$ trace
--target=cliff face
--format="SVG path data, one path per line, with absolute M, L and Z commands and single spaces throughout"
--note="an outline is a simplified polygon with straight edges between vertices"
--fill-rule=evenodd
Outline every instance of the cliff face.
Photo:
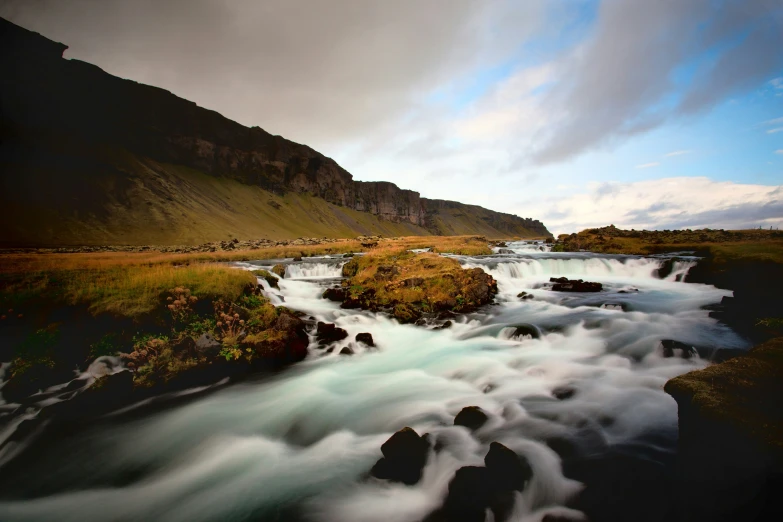
M 115 77 L 88 63 L 61 58 L 67 46 L 50 40 L 0 19 L 0 42 L 4 48 L 0 60 L 3 152 L 0 158 L 11 169 L 24 169 L 41 158 L 57 158 L 56 167 L 78 155 L 79 162 L 93 153 L 82 151 L 109 147 L 160 163 L 182 166 L 219 178 L 226 178 L 280 195 L 292 192 L 320 198 L 333 205 L 376 215 L 388 221 L 420 226 L 433 233 L 446 232 L 454 234 L 473 232 L 457 226 L 441 226 L 438 219 L 442 214 L 447 218 L 456 211 L 469 214 L 479 211 L 485 234 L 494 235 L 550 235 L 540 222 L 458 203 L 423 199 L 417 192 L 401 189 L 389 182 L 358 182 L 333 160 L 308 147 L 271 134 L 258 127 L 248 128 L 162 89 Z M 74 153 L 65 144 L 75 143 L 82 152 Z

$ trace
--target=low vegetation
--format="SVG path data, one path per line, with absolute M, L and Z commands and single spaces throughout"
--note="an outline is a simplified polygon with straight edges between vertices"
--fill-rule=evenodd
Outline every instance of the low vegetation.
M 583 250 L 595 252 L 615 254 L 635 254 L 644 255 L 682 251 L 694 251 L 703 255 L 708 255 L 714 260 L 719 263 L 742 259 L 783 263 L 783 232 L 767 230 L 715 230 L 711 229 L 650 231 L 624 230 L 611 225 L 607 227 L 588 229 L 572 234 L 560 234 L 552 251 L 573 252 Z
M 276 287 L 278 278 L 268 271 L 244 271 L 218 262 L 370 251 L 369 255 L 355 257 L 347 266 L 356 268 L 346 290 L 351 299 L 365 299 L 371 308 L 391 308 L 399 319 L 412 322 L 425 313 L 443 311 L 466 311 L 491 299 L 493 281 L 481 271 L 464 271 L 456 260 L 430 253 L 415 255 L 409 248 L 431 248 L 435 251 L 474 255 L 490 253 L 485 237 L 467 236 L 461 237 L 367 238 L 322 244 L 235 251 L 188 253 L 133 252 L 14 254 L 0 255 L 0 361 L 12 361 L 3 395 L 20 399 L 45 387 L 72 379 L 76 368 L 85 369 L 96 357 L 119 354 L 132 373 L 135 387 L 155 388 L 215 365 L 277 365 L 298 360 L 306 356 L 307 336 L 297 313 L 269 303 L 256 286 L 259 277 Z M 279 277 L 285 266 L 273 270 Z
M 685 409 L 688 415 L 699 418 L 703 422 L 718 422 L 730 426 L 753 439 L 775 447 L 779 454 L 783 453 L 783 338 L 776 338 L 754 348 L 745 356 L 736 357 L 723 363 L 677 377 L 667 382 L 665 389 L 681 403 L 689 406 Z
M 491 301 L 497 290 L 496 282 L 480 269 L 463 269 L 457 260 L 432 253 L 414 253 L 409 250 L 389 246 L 375 249 L 368 254 L 354 259 L 344 266 L 342 274 L 349 278 L 343 282 L 343 307 L 390 311 L 400 322 L 415 322 L 425 314 L 434 314 L 446 312 L 467 312 Z M 466 248 L 472 248 L 469 242 Z

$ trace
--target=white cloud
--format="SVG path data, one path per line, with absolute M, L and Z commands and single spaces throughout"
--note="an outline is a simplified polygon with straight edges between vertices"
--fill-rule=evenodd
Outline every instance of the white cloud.
M 677 151 L 674 151 L 666 154 L 665 157 L 671 157 L 688 154 L 692 152 L 694 152 L 690 150 L 681 150 Z
M 783 90 L 783 77 L 779 77 L 774 79 L 769 82 L 774 88 L 779 90 Z
M 772 134 L 776 133 L 781 132 L 783 131 L 783 127 L 779 127 L 779 128 L 770 129 L 766 131 L 768 134 Z
M 774 152 L 777 154 L 783 154 L 783 149 L 779 149 Z
M 528 201 L 524 205 L 524 214 L 539 217 L 553 234 L 576 232 L 583 229 L 611 224 L 627 229 L 728 228 L 783 227 L 783 186 L 777 187 L 714 181 L 706 177 L 677 177 L 626 183 L 590 183 L 583 192 L 567 197 L 551 197 Z
M 649 162 L 651 163 L 640 164 L 635 166 L 636 169 L 644 169 L 658 166 L 661 164 L 658 162 Z

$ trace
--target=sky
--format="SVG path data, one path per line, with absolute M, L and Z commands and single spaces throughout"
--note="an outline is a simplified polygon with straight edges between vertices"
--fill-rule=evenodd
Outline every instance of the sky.
M 359 180 L 387 180 L 431 198 L 455 200 L 541 220 L 555 235 L 608 224 L 639 229 L 783 227 L 783 0 L 268 0 L 6 0 L 0 4 L 0 16 L 70 46 L 65 56 L 90 62 L 115 75 L 158 86 L 240 122 L 306 144 L 334 159 Z

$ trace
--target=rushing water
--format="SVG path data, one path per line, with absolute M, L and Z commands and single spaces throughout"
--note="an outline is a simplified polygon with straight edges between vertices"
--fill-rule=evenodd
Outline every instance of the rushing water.
M 661 389 L 669 378 L 707 365 L 705 358 L 664 358 L 658 344 L 661 339 L 675 339 L 698 347 L 703 355 L 715 347 L 746 347 L 745 342 L 700 309 L 731 293 L 711 286 L 679 282 L 692 263 L 681 261 L 664 281 L 654 276 L 663 260 L 639 257 L 549 253 L 543 244 L 510 243 L 513 254 L 458 258 L 465 267 L 483 267 L 499 281 L 497 304 L 456 320 L 449 330 L 400 324 L 384 316 L 339 308 L 338 304 L 320 298 L 323 288 L 337 281 L 343 259 L 327 258 L 289 264 L 277 291 L 262 282 L 273 301 L 345 328 L 351 335 L 329 354 L 312 345 L 309 359 L 276 375 L 238 383 L 171 408 L 111 418 L 74 434 L 63 436 L 37 456 L 25 456 L 30 463 L 14 479 L 15 489 L 0 493 L 0 520 L 7 521 L 151 521 L 286 520 L 294 516 L 314 521 L 417 521 L 441 505 L 453 473 L 464 465 L 481 465 L 490 441 L 499 441 L 528 458 L 535 473 L 531 483 L 516 499 L 513 520 L 535 521 L 547 513 L 569 511 L 563 506 L 582 484 L 564 477 L 559 456 L 543 442 L 553 437 L 568 437 L 588 452 L 592 446 L 633 445 L 653 456 L 672 451 L 677 421 L 676 403 Z M 367 478 L 385 440 L 404 425 L 433 435 L 444 449 L 431 455 L 421 482 L 413 487 Z M 603 282 L 605 291 L 595 294 L 566 294 L 542 288 L 552 275 Z M 469 404 L 479 406 L 490 414 L 490 421 L 475 434 L 452 424 L 456 413 Z M 542 335 L 513 337 L 513 324 L 534 324 Z M 371 332 L 378 347 L 371 350 L 352 341 L 359 332 Z M 565 386 L 576 392 L 569 398 L 557 401 L 552 391 Z M 339 346 L 352 345 L 355 356 L 339 356 Z M 650 434 L 662 434 L 667 443 L 645 443 Z M 271 267 L 274 262 L 245 263 L 242 268 Z M 523 301 L 516 296 L 524 290 L 536 297 Z

